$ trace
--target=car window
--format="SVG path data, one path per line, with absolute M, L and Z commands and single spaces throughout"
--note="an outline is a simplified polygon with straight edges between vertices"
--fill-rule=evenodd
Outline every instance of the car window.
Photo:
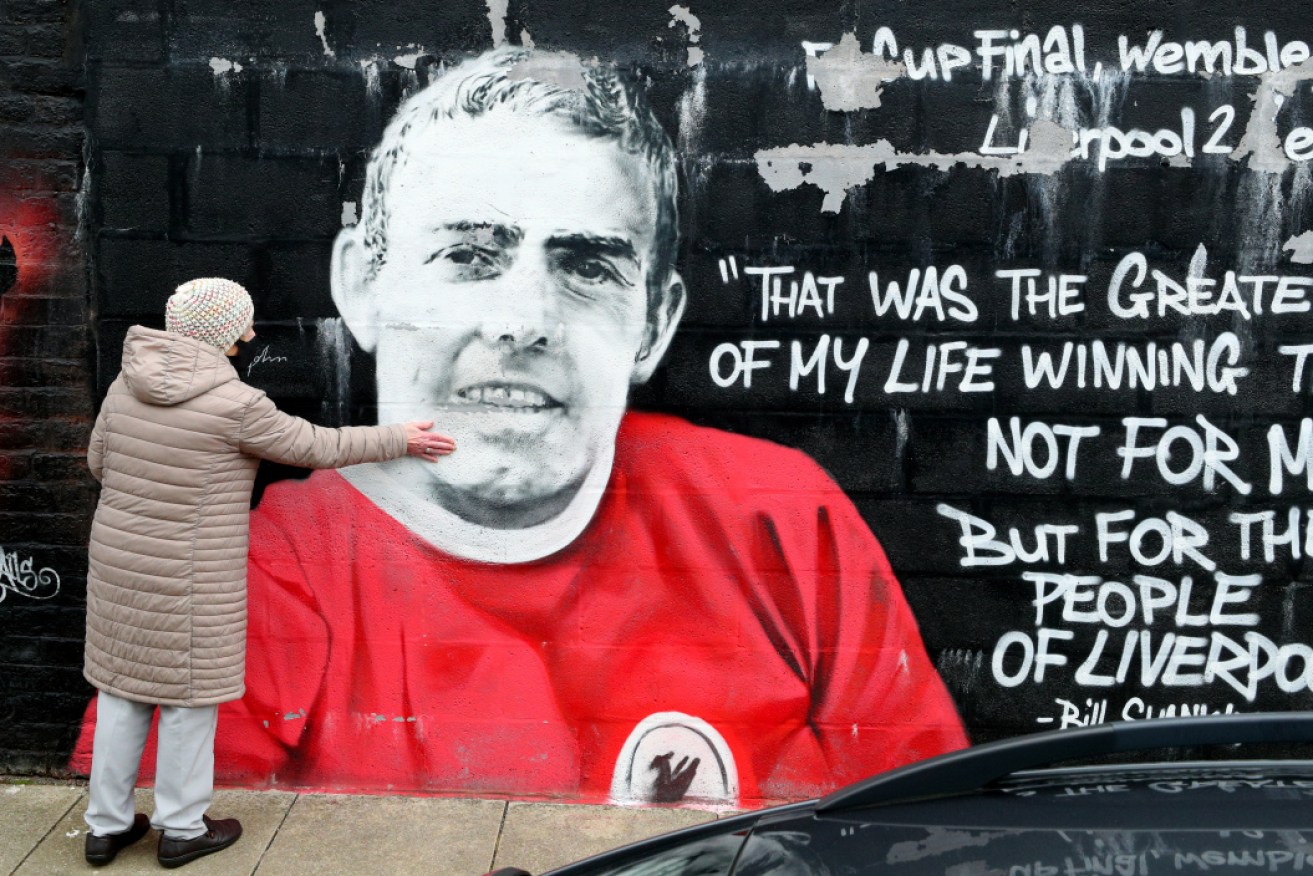
M 764 876 L 769 873 L 778 876 L 830 876 L 831 872 L 826 863 L 827 856 L 824 849 L 813 846 L 812 838 L 807 832 L 779 830 L 753 835 L 743 849 L 734 871 L 734 876 Z
M 570 876 L 728 876 L 746 837 L 746 832 L 737 832 L 695 840 L 666 850 L 619 862 L 609 861 L 601 864 L 595 869 L 575 867 L 570 869 Z

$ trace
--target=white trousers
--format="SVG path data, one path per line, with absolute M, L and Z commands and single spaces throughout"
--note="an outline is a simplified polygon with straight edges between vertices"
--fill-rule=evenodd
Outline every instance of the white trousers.
M 155 811 L 151 818 L 151 826 L 172 838 L 190 839 L 207 832 L 202 816 L 207 812 L 213 797 L 214 745 L 218 706 L 189 708 L 160 705 L 155 790 Z M 155 706 L 132 701 L 99 691 L 89 790 L 90 802 L 84 819 L 93 833 L 99 836 L 120 833 L 131 828 L 135 814 L 134 789 Z

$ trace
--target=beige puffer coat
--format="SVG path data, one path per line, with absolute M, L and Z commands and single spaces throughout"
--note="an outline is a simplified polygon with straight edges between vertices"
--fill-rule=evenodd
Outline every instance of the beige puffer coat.
M 89 551 L 85 677 L 96 687 L 129 700 L 179 706 L 203 706 L 240 698 L 245 691 L 246 585 L 250 498 L 259 458 L 314 468 L 330 468 L 402 457 L 407 444 L 404 426 L 322 428 L 278 411 L 263 392 L 243 384 L 228 358 L 218 349 L 181 335 L 134 325 L 125 339 L 121 373 L 111 386 L 94 426 L 87 463 L 103 487 L 92 527 Z

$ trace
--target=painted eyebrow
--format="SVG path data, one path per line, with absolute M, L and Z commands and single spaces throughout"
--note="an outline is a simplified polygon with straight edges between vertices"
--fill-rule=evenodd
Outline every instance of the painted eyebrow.
M 488 232 L 496 245 L 505 247 L 518 245 L 522 240 L 524 235 L 522 230 L 517 227 L 495 222 L 462 220 L 442 224 L 435 227 L 435 231 L 444 231 L 468 234 L 484 231 Z
M 549 248 L 567 249 L 587 254 L 598 254 L 621 258 L 631 262 L 635 267 L 639 266 L 639 260 L 632 244 L 628 239 L 622 237 L 606 236 L 582 233 L 552 235 L 546 243 Z

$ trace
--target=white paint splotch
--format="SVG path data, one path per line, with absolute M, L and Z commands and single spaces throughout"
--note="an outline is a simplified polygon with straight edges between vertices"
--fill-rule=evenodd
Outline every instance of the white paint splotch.
M 760 175 L 772 190 L 778 192 L 813 184 L 825 191 L 822 212 L 839 212 L 848 190 L 863 185 L 872 179 L 877 167 L 889 171 L 908 166 L 919 166 L 947 170 L 957 165 L 997 170 L 1002 177 L 1025 173 L 1054 174 L 1066 164 L 1071 147 L 1071 132 L 1050 120 L 1038 120 L 1030 129 L 1028 152 L 1014 155 L 982 155 L 975 153 L 901 152 L 886 139 L 867 145 L 831 144 L 801 145 L 797 144 L 758 151 L 755 156 Z
M 487 17 L 490 23 L 493 46 L 498 47 L 505 43 L 507 26 L 506 21 L 508 13 L 509 0 L 485 0 L 488 11 Z
M 885 139 L 872 144 L 829 144 L 797 145 L 760 150 L 755 155 L 761 176 L 776 192 L 809 183 L 819 186 L 826 194 L 821 211 L 838 212 L 848 189 L 867 184 L 880 167 L 887 172 L 906 166 L 923 166 L 945 171 L 957 166 L 996 170 L 1001 177 L 1025 174 L 1045 183 L 1073 160 L 1076 132 L 1085 124 L 1107 126 L 1125 92 L 1126 74 L 1103 70 L 1097 77 L 1076 77 L 1060 74 L 1033 74 L 1020 81 L 1000 77 L 993 88 L 996 111 L 977 151 L 947 153 L 932 151 L 917 153 L 900 151 Z M 1039 190 L 1041 205 L 1057 200 L 1060 193 L 1045 184 Z M 826 108 L 833 109 L 839 99 L 831 86 Z M 873 77 L 869 69 L 857 78 L 869 84 Z M 891 61 L 883 60 L 885 75 L 893 73 Z M 1091 107 L 1095 119 L 1086 119 L 1082 107 Z M 1045 214 L 1057 215 L 1056 204 L 1050 204 Z M 864 54 L 865 59 L 881 59 L 880 55 Z M 817 58 L 834 57 L 833 51 Z
M 796 144 L 759 150 L 754 156 L 761 176 L 775 192 L 812 184 L 826 192 L 821 211 L 838 212 L 848 190 L 868 183 L 881 167 L 886 172 L 911 165 L 947 170 L 955 166 L 997 170 L 1000 177 L 1022 174 L 1050 178 L 1072 161 L 1093 163 L 1100 172 L 1130 154 L 1126 146 L 1132 132 L 1122 132 L 1110 119 L 1124 95 L 1128 73 L 1099 69 L 1093 77 L 1080 74 L 1040 74 L 1027 77 L 1026 114 L 1015 119 L 1010 81 L 1002 80 L 995 87 L 995 112 L 976 151 L 948 152 L 901 152 L 885 139 L 871 144 L 832 143 Z M 1221 152 L 1251 172 L 1242 183 L 1240 210 L 1244 226 L 1264 238 L 1252 248 L 1260 261 L 1276 258 L 1282 238 L 1283 208 L 1280 185 L 1283 174 L 1294 165 L 1277 127 L 1280 110 L 1303 82 L 1313 81 L 1313 59 L 1261 75 L 1245 130 L 1234 149 L 1216 149 L 1211 139 L 1202 152 Z M 822 53 L 808 52 L 808 75 L 815 78 L 828 111 L 854 111 L 880 108 L 880 89 L 906 69 L 880 52 L 862 53 L 854 36 L 847 34 L 837 47 Z M 1188 167 L 1204 156 L 1182 145 L 1185 138 L 1177 137 L 1174 146 L 1169 138 L 1158 157 L 1171 167 Z M 1188 129 L 1207 131 L 1220 138 L 1228 123 L 1215 114 L 1205 123 L 1189 116 Z M 1307 173 L 1296 178 L 1290 198 L 1302 200 L 1308 195 L 1309 181 Z
M 1282 247 L 1283 251 L 1290 251 L 1290 261 L 1299 264 L 1308 264 L 1313 263 L 1313 231 L 1306 231 L 1288 239 Z
M 336 58 L 335 52 L 329 45 L 326 32 L 327 22 L 326 17 L 322 11 L 316 11 L 314 17 L 315 32 L 321 42 L 325 56 L 331 58 Z
M 1236 148 L 1229 156 L 1234 162 L 1248 159 L 1248 168 L 1252 171 L 1280 174 L 1290 167 L 1291 163 L 1284 150 L 1278 130 L 1278 115 L 1285 100 L 1293 96 L 1299 84 L 1313 79 L 1313 58 L 1298 65 L 1264 74 L 1257 89 L 1251 97 L 1254 104 L 1244 134 Z
M 411 52 L 397 55 L 392 58 L 393 63 L 406 69 L 414 70 L 420 58 L 427 54 L 426 48 L 412 44 L 407 47 L 416 50 Z
M 226 74 L 233 73 L 239 73 L 244 69 L 240 63 L 225 58 L 217 57 L 211 57 L 208 64 L 216 77 L 220 77 Z
M 701 20 L 694 14 L 689 7 L 676 4 L 670 7 L 668 11 L 672 19 L 667 26 L 672 28 L 677 24 L 682 23 L 687 29 L 689 45 L 687 49 L 687 66 L 695 66 L 701 63 L 704 58 L 703 49 L 697 45 L 701 38 Z
M 823 104 L 831 111 L 850 111 L 881 107 L 881 91 L 886 83 L 900 78 L 906 74 L 906 67 L 902 62 L 888 60 L 881 54 L 862 52 L 855 33 L 845 33 L 837 46 L 821 53 L 808 53 L 806 60 L 809 83 L 814 81 L 820 90 Z
M 585 91 L 587 87 L 584 72 L 589 65 L 577 56 L 568 52 L 536 52 L 516 63 L 508 72 L 508 79 L 513 80 L 528 79 L 551 84 L 574 91 Z

